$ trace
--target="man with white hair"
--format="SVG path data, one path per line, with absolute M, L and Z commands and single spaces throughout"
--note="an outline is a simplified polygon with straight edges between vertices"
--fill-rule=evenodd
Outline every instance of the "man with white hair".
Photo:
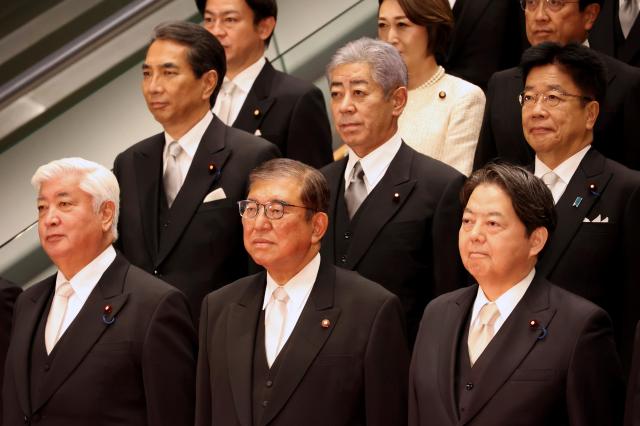
M 25 291 L 16 301 L 13 330 L 6 365 L 4 387 L 4 424 L 85 425 L 117 424 L 122 425 L 191 425 L 193 420 L 195 365 L 195 335 L 186 298 L 176 289 L 132 265 L 111 246 L 116 239 L 120 189 L 115 176 L 103 166 L 80 158 L 66 158 L 41 166 L 33 176 L 32 183 L 37 190 L 38 231 L 42 247 L 58 269 L 57 273 Z

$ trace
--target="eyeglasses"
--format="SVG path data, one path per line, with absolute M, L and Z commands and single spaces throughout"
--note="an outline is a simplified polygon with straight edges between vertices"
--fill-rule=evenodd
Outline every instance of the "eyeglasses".
M 593 101 L 593 98 L 587 96 L 570 94 L 562 92 L 549 93 L 537 93 L 523 92 L 519 94 L 518 100 L 522 108 L 533 107 L 541 96 L 543 104 L 549 107 L 555 107 L 565 100 L 562 96 L 577 98 L 583 101 L 589 102 Z
M 567 3 L 579 3 L 579 1 L 555 0 L 544 0 L 546 8 L 554 12 L 561 10 Z M 525 11 L 533 12 L 537 10 L 541 1 L 542 0 L 520 0 L 521 8 Z
M 252 219 L 257 217 L 261 206 L 263 206 L 264 214 L 268 219 L 275 220 L 281 219 L 284 215 L 285 207 L 295 207 L 315 211 L 314 209 L 304 206 L 300 206 L 294 205 L 278 200 L 271 201 L 263 204 L 252 200 L 243 200 L 238 202 L 240 216 L 246 219 Z

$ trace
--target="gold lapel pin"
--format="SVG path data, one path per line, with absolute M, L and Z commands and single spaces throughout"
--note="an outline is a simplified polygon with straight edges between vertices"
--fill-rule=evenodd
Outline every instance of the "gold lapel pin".
M 260 110 L 256 108 L 253 112 L 254 117 L 258 118 L 261 114 L 261 111 Z
M 329 319 L 323 319 L 321 322 L 321 327 L 326 329 L 330 327 L 331 323 Z

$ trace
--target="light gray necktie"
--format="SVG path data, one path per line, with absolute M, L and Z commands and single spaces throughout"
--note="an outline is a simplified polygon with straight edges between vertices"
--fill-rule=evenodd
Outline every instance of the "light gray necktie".
M 223 83 L 221 94 L 222 94 L 220 101 L 220 108 L 218 118 L 226 124 L 231 126 L 230 120 L 232 103 L 233 101 L 233 95 L 237 87 L 232 81 L 227 81 Z
M 69 282 L 64 282 L 55 290 L 55 294 L 50 309 L 45 329 L 45 345 L 47 353 L 49 355 L 60 338 L 62 325 L 67 311 L 69 298 L 73 295 L 74 290 Z
M 345 201 L 350 220 L 354 216 L 359 207 L 367 196 L 366 186 L 364 180 L 364 172 L 359 161 L 354 164 L 349 182 L 345 192 Z
M 278 286 L 273 292 L 269 305 L 265 314 L 265 350 L 269 367 L 271 367 L 283 345 L 283 336 L 286 323 L 287 311 L 287 305 L 289 297 L 286 291 L 282 286 Z
M 498 307 L 495 303 L 487 303 L 479 310 L 478 320 L 475 327 L 469 333 L 468 342 L 469 356 L 472 367 L 476 361 L 490 342 L 495 334 L 494 325 L 500 314 Z
M 541 178 L 543 181 L 547 186 L 551 192 L 553 196 L 554 200 L 554 205 L 557 201 L 556 198 L 556 194 L 555 190 L 558 182 L 559 182 L 559 176 L 555 173 L 552 171 L 550 171 L 546 173 Z
M 619 18 L 623 34 L 626 39 L 637 18 L 639 10 L 637 0 L 620 0 L 619 14 Z
M 182 148 L 176 140 L 170 143 L 168 148 L 169 154 L 167 158 L 167 162 L 163 178 L 164 187 L 167 200 L 169 207 L 171 207 L 179 191 L 183 181 L 182 173 L 177 160 L 178 155 L 182 152 Z

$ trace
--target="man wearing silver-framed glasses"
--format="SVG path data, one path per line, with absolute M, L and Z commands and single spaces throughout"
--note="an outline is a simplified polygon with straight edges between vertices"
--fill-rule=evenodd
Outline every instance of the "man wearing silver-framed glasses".
M 640 289 L 637 284 L 637 262 L 640 257 L 640 251 L 637 241 L 640 236 L 640 173 L 607 158 L 591 146 L 597 141 L 594 130 L 600 115 L 606 92 L 605 67 L 593 50 L 577 45 L 560 46 L 552 43 L 544 43 L 525 51 L 521 65 L 524 81 L 524 90 L 520 96 L 521 110 L 524 136 L 535 153 L 533 172 L 546 183 L 553 195 L 558 217 L 558 225 L 537 265 L 537 271 L 555 284 L 584 297 L 604 308 L 612 318 L 619 351 L 625 368 L 629 366 L 635 325 L 640 317 Z
M 244 246 L 255 262 L 267 270 L 239 280 L 207 296 L 202 303 L 200 323 L 200 347 L 197 378 L 196 425 L 334 425 L 401 425 L 407 423 L 407 383 L 409 356 L 403 321 L 404 315 L 398 298 L 381 286 L 354 273 L 334 266 L 332 260 L 320 256 L 320 244 L 328 225 L 329 188 L 322 173 L 291 158 L 267 161 L 250 173 L 248 199 L 237 202 L 244 232 Z
M 606 156 L 634 169 L 640 169 L 640 145 L 637 141 L 637 136 L 640 132 L 640 82 L 640 70 L 600 52 L 593 51 L 606 65 L 607 98 L 601 103 L 600 114 L 594 129 L 594 146 Z M 534 155 L 523 137 L 519 110 L 517 106 L 517 96 L 523 89 L 521 72 L 517 67 L 494 74 L 488 84 L 484 119 L 474 159 L 474 170 L 478 169 L 491 160 L 498 157 L 523 166 L 532 162 Z M 565 45 L 569 43 L 586 43 L 589 34 L 599 16 L 604 0 L 519 0 L 523 10 L 528 41 L 533 46 L 548 41 Z

